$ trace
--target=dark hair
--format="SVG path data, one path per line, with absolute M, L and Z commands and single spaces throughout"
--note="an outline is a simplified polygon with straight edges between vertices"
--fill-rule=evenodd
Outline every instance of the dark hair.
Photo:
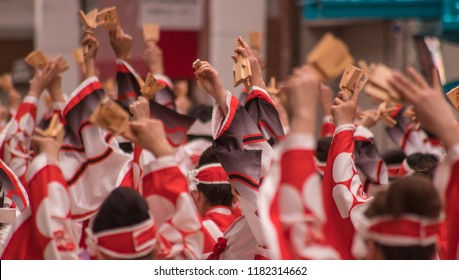
M 407 157 L 407 163 L 411 169 L 413 169 L 415 173 L 424 175 L 430 178 L 431 180 L 433 177 L 433 173 L 438 163 L 438 159 L 435 155 L 426 153 L 425 154 L 419 153 L 415 153 Z
M 212 117 L 212 113 L 213 109 L 211 106 L 201 104 L 193 107 L 189 110 L 188 115 L 189 116 L 198 119 L 203 122 L 205 122 L 209 121 Z M 196 139 L 203 138 L 209 140 L 209 141 L 213 141 L 213 140 L 212 136 L 204 135 L 196 135 L 188 134 L 187 137 L 188 141 L 191 141 Z
M 232 202 L 234 197 L 231 191 L 231 184 L 198 184 L 197 187 L 198 191 L 204 195 L 210 206 L 223 205 L 231 208 Z M 199 160 L 198 168 L 204 165 L 215 163 L 219 163 L 216 155 L 212 149 L 212 147 L 208 147 L 202 154 Z
M 413 175 L 398 179 L 392 182 L 388 190 L 379 192 L 364 214 L 370 218 L 385 215 L 390 215 L 397 218 L 404 214 L 412 214 L 427 218 L 439 218 L 441 210 L 441 202 L 439 196 L 433 186 L 432 182 L 424 176 L 418 175 Z M 385 259 L 396 260 L 411 260 L 432 259 L 436 251 L 436 245 L 420 246 L 387 246 L 375 242 Z
M 91 230 L 96 233 L 106 230 L 134 225 L 145 221 L 149 218 L 148 205 L 144 199 L 139 193 L 132 189 L 124 187 L 119 187 L 112 191 L 102 204 L 99 211 L 96 216 Z
M 383 161 L 387 164 L 401 164 L 406 157 L 403 151 L 398 149 L 394 149 L 388 151 L 383 154 L 382 155 Z
M 203 122 L 209 121 L 212 117 L 212 112 L 213 108 L 210 106 L 201 104 L 193 107 L 189 110 L 188 115 L 191 117 L 196 118 L 202 121 Z
M 317 160 L 321 162 L 327 162 L 328 154 L 332 141 L 332 137 L 322 137 L 317 140 L 316 156 Z

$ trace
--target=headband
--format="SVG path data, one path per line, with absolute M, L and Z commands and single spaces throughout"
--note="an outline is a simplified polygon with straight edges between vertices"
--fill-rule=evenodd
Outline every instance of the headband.
M 385 215 L 368 218 L 364 213 L 365 207 L 363 207 L 354 214 L 353 223 L 356 230 L 362 237 L 373 240 L 382 245 L 389 246 L 428 246 L 436 243 L 441 223 L 443 221 L 442 217 L 434 219 L 427 218 L 412 214 L 404 214 L 397 218 L 390 215 Z
M 227 174 L 223 168 L 220 163 L 214 163 L 212 164 L 208 164 L 204 165 L 197 169 L 191 171 L 189 174 L 190 179 L 196 184 L 194 185 L 203 184 L 229 184 L 228 178 Z
M 105 230 L 97 233 L 93 233 L 90 227 L 86 228 L 87 237 L 86 241 L 90 255 L 95 255 L 95 249 L 97 249 L 111 257 L 122 259 L 129 259 L 138 258 L 144 256 L 150 252 L 155 248 L 157 240 L 155 234 L 156 230 L 153 220 L 150 218 L 145 221 L 134 225 L 120 228 Z

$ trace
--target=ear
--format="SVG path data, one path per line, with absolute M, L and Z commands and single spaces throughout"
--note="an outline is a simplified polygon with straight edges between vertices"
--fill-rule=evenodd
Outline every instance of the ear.
M 193 199 L 196 204 L 198 203 L 201 198 L 201 195 L 199 191 L 195 190 L 191 191 L 191 194 Z

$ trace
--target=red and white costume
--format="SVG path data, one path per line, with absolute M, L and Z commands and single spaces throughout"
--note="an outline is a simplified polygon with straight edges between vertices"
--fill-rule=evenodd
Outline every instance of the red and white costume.
M 284 133 L 275 107 L 268 93 L 261 89 L 255 87 L 250 90 L 245 109 L 231 93 L 227 92 L 226 101 L 228 108 L 228 112 L 225 116 L 216 104 L 213 113 L 212 123 L 214 142 L 213 147 L 218 159 L 228 175 L 231 184 L 235 189 L 237 197 L 243 216 L 237 219 L 235 223 L 225 231 L 223 242 L 218 242 L 213 254 L 208 258 L 213 259 L 258 259 L 269 258 L 266 241 L 263 234 L 258 206 L 258 193 L 261 180 L 268 172 L 271 164 L 273 150 L 267 141 L 275 144 Z M 260 112 L 255 115 L 250 115 L 247 111 L 255 111 L 256 107 Z M 254 109 L 250 109 L 252 105 Z
M 223 232 L 235 221 L 235 217 L 232 212 L 231 208 L 223 205 L 216 205 L 209 208 L 202 216 L 202 222 L 203 230 L 205 234 L 203 259 L 206 259 L 213 251 L 216 244 L 221 237 L 223 237 Z M 214 185 L 211 187 L 219 188 L 219 185 L 225 184 L 229 185 L 228 176 L 225 171 L 219 163 L 208 163 L 190 172 L 189 176 L 191 180 L 190 187 L 190 191 L 198 191 L 197 187 L 199 184 L 208 185 Z
M 161 247 L 160 256 L 169 259 L 200 259 L 203 250 L 204 238 L 200 219 L 194 209 L 193 202 L 188 190 L 188 184 L 185 177 L 178 167 L 173 157 L 163 157 L 151 162 L 143 171 L 144 174 L 140 188 L 140 192 L 147 202 L 155 222 L 157 230 L 156 235 Z
M 275 158 L 269 174 L 263 182 L 260 193 L 260 214 L 263 224 L 265 237 L 268 242 L 270 253 L 273 259 L 339 259 L 340 255 L 336 251 L 328 242 L 323 232 L 322 227 L 326 219 L 322 201 L 321 184 L 320 176 L 316 171 L 314 160 L 315 141 L 312 135 L 291 134 L 276 149 Z
M 99 81 L 95 76 L 83 81 L 72 94 L 64 108 L 62 114 L 66 124 L 65 137 L 62 143 L 60 153 L 60 165 L 65 167 L 62 171 L 69 188 L 72 204 L 72 219 L 82 221 L 94 215 L 102 203 L 111 191 L 118 186 L 125 176 L 129 176 L 130 167 L 132 163 L 131 157 L 120 150 L 118 143 L 113 136 L 99 127 L 90 123 L 89 118 L 105 94 Z
M 443 234 L 445 239 L 444 250 L 444 254 L 443 258 L 452 260 L 453 259 L 459 259 L 459 205 L 457 202 L 459 198 L 459 144 L 457 144 L 450 148 L 445 159 L 438 165 L 434 178 L 434 184 L 439 193 L 444 206 L 446 217 L 445 229 Z
M 335 129 L 335 125 L 330 121 L 331 116 L 329 115 L 325 116 L 324 115 L 320 132 L 320 136 L 323 137 L 332 137 Z
M 0 136 L 1 156 L 3 160 L 16 175 L 27 189 L 27 185 L 25 177 L 32 156 L 29 150 L 31 141 L 32 134 L 34 133 L 37 109 L 37 99 L 31 95 L 27 95 L 19 107 L 15 116 L 10 120 Z
M 336 127 L 332 143 L 328 155 L 327 164 L 322 183 L 322 191 L 326 220 L 324 231 L 330 242 L 339 253 L 343 259 L 355 259 L 351 252 L 354 235 L 354 227 L 350 219 L 351 212 L 355 207 L 368 201 L 367 195 L 365 193 L 358 174 L 355 167 L 353 154 L 354 150 L 354 143 L 353 138 L 355 127 L 353 124 L 347 124 Z
M 429 153 L 434 154 L 442 158 L 444 153 L 443 149 L 440 148 L 437 141 L 433 146 L 428 136 L 422 129 L 416 130 L 415 127 L 415 123 L 409 118 L 403 115 L 406 109 L 402 108 L 398 111 L 391 114 L 397 122 L 396 126 L 390 127 L 386 127 L 386 131 L 389 137 L 393 142 L 401 148 L 407 157 L 414 153 Z
M 250 88 L 247 100 L 245 102 L 244 107 L 255 123 L 265 139 L 272 145 L 279 142 L 284 136 L 284 130 L 281 123 L 278 112 L 272 100 L 267 91 L 258 87 L 254 86 Z
M 150 218 L 142 222 L 134 225 L 118 228 L 105 230 L 95 233 L 93 233 L 88 227 L 86 230 L 87 236 L 86 241 L 91 256 L 96 256 L 96 249 L 112 258 L 119 259 L 133 259 L 143 257 L 150 253 L 154 250 L 157 243 L 156 234 L 155 236 L 156 228 L 153 219 Z
M 222 205 L 218 205 L 210 208 L 205 212 L 202 218 L 202 222 L 203 228 L 205 232 L 205 242 L 203 258 L 206 259 L 212 253 L 216 243 L 217 243 L 219 238 L 223 237 L 223 234 L 236 220 L 230 208 Z
M 61 171 L 57 165 L 49 160 L 45 154 L 39 154 L 30 164 L 27 172 L 25 175 L 29 188 L 30 198 L 30 206 L 18 217 L 9 237 L 1 258 L 6 259 L 77 259 L 77 244 L 72 235 L 70 221 L 71 202 L 66 182 L 63 177 Z

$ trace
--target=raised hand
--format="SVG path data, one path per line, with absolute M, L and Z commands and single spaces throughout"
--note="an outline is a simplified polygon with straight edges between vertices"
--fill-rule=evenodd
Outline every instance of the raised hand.
M 354 87 L 354 92 L 352 96 L 343 91 L 339 92 L 337 97 L 333 101 L 331 109 L 334 125 L 339 126 L 345 124 L 353 124 L 355 117 L 357 106 L 359 94 L 359 82 L 357 82 Z
M 292 132 L 305 133 L 315 133 L 315 123 L 317 104 L 320 92 L 319 87 L 320 83 L 313 71 L 309 66 L 303 66 L 305 67 L 295 69 L 293 73 L 281 89 L 281 94 L 288 94 L 287 110 L 290 115 L 290 127 Z
M 417 117 L 426 128 L 441 140 L 442 140 L 446 149 L 459 142 L 459 130 L 458 125 L 451 108 L 448 104 L 443 95 L 441 86 L 437 71 L 434 68 L 433 83 L 431 87 L 421 75 L 414 69 L 410 67 L 407 71 L 410 78 L 398 72 L 395 72 L 389 82 L 410 104 L 414 105 L 414 109 Z
M 162 51 L 157 44 L 153 43 L 149 43 L 146 50 L 144 51 L 143 58 L 145 62 L 148 66 L 152 74 L 164 74 L 163 55 Z
M 139 96 L 137 100 L 138 101 L 133 102 L 129 107 L 130 112 L 133 114 L 134 120 L 150 119 L 150 108 L 149 101 L 145 98 L 141 96 Z
M 32 139 L 31 146 L 32 150 L 37 154 L 44 153 L 57 164 L 59 161 L 59 155 L 60 143 L 55 139 L 51 137 L 47 137 L 35 136 Z
M 145 119 L 145 118 L 138 121 L 131 122 L 130 127 L 133 135 L 128 137 L 136 144 L 148 150 L 154 154 L 157 158 L 172 155 L 174 150 L 167 140 L 166 136 L 162 122 L 156 119 Z
M 65 102 L 65 98 L 62 89 L 62 80 L 60 75 L 56 75 L 47 86 L 47 89 L 50 94 L 51 98 L 53 102 Z
M 381 114 L 379 110 L 369 110 L 361 113 L 361 118 L 358 123 L 363 126 L 369 129 L 373 127 L 377 123 L 379 119 Z
M 206 61 L 201 61 L 199 68 L 195 72 L 196 79 L 199 80 L 200 85 L 208 94 L 214 98 L 216 102 L 224 112 L 226 114 L 228 110 L 226 103 L 226 92 L 221 81 L 219 74 L 215 68 L 211 64 Z
M 249 59 L 251 71 L 252 71 L 252 74 L 250 82 L 251 85 L 266 89 L 266 87 L 265 83 L 263 79 L 262 71 L 258 57 L 254 54 L 249 45 L 244 41 L 242 37 L 239 36 L 237 40 L 243 46 L 239 48 L 235 49 L 236 55 L 232 56 L 233 59 L 236 63 L 237 59 L 237 54 L 239 54 L 243 57 Z
M 123 32 L 122 28 L 118 25 L 117 28 L 109 31 L 109 36 L 111 45 L 116 57 L 123 60 L 127 62 L 129 62 L 131 54 L 131 50 L 133 42 L 132 37 L 129 35 Z
M 97 39 L 91 31 L 85 31 L 84 34 L 82 41 L 82 46 L 88 46 L 88 51 L 84 54 L 84 58 L 86 66 L 86 77 L 88 78 L 96 75 L 95 64 L 95 57 L 96 57 L 99 45 L 99 41 Z
M 48 86 L 55 77 L 59 74 L 59 70 L 58 66 L 56 62 L 49 62 L 49 63 L 45 65 L 43 69 L 37 68 L 36 67 L 35 72 L 34 76 L 30 82 L 29 96 L 30 95 L 32 95 L 38 98 L 40 96 L 44 89 L 48 87 Z

